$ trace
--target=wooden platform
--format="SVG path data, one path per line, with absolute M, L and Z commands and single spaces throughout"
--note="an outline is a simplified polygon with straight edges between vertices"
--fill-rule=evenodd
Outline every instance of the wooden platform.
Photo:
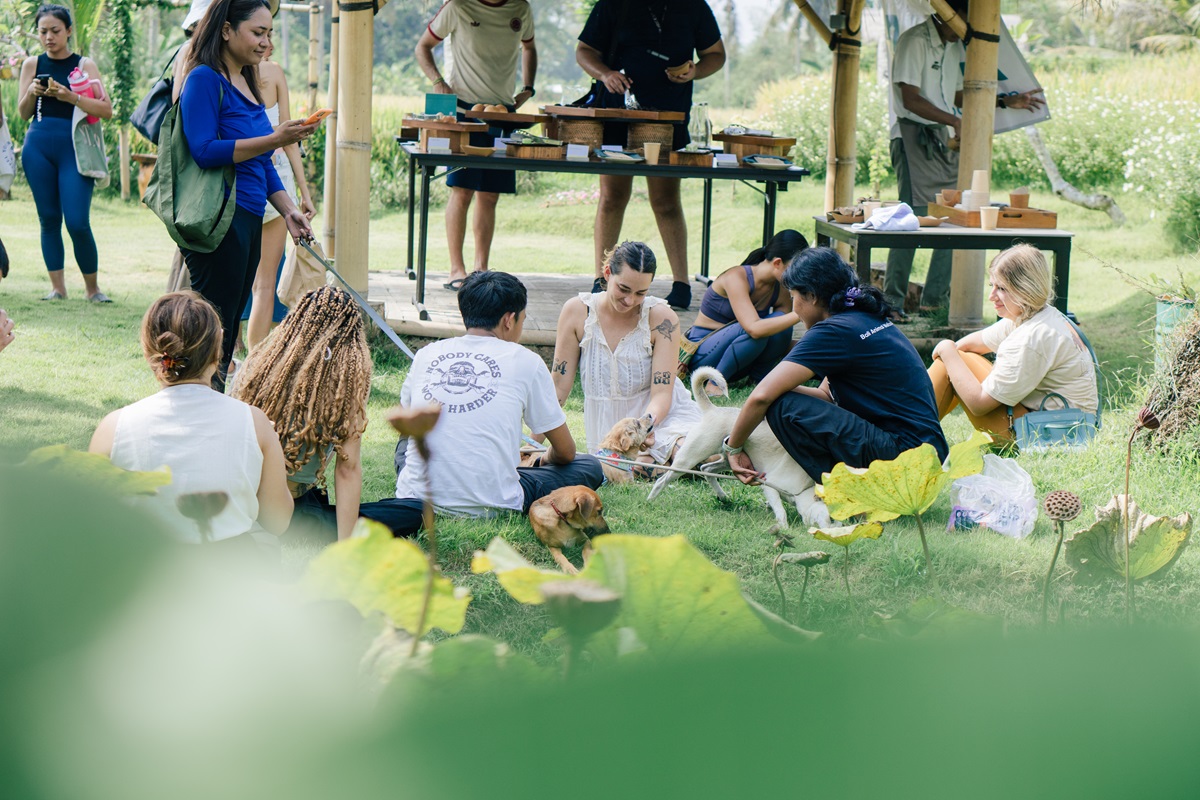
M 412 301 L 415 285 L 403 271 L 369 273 L 369 300 L 384 303 L 383 317 L 402 336 L 445 338 L 462 335 L 464 331 L 457 303 L 457 293 L 442 287 L 449 279 L 448 273 L 429 273 L 426 303 L 430 320 L 420 320 Z M 520 278 L 528 290 L 529 304 L 521 342 L 526 345 L 554 346 L 557 322 L 563 304 L 578 293 L 590 291 L 593 278 L 584 275 L 542 274 L 520 274 Z M 929 351 L 940 338 L 957 338 L 953 332 L 931 328 L 928 321 L 915 317 L 913 322 L 900 328 L 921 351 Z M 678 313 L 683 331 L 693 324 L 705 285 L 693 280 L 691 310 Z M 664 298 L 672 286 L 669 277 L 660 276 L 651 286 L 650 294 Z M 802 335 L 802 326 L 797 326 L 796 337 Z

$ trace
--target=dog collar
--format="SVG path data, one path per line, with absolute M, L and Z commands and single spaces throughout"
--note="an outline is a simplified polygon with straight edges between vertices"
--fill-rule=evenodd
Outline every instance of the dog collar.
M 630 472 L 632 468 L 632 464 L 622 463 L 624 456 L 621 452 L 605 448 L 601 448 L 594 454 L 597 459 L 606 464 L 621 471 Z
M 552 509 L 562 521 L 568 525 L 572 529 L 577 531 L 583 535 L 586 540 L 590 541 L 591 538 L 583 528 L 576 528 L 572 525 L 567 517 L 558 509 L 553 500 L 549 500 L 549 504 Z

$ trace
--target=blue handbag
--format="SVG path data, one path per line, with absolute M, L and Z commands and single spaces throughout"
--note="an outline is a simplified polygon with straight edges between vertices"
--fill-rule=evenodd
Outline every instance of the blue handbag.
M 1048 393 L 1043 399 L 1038 410 L 1028 412 L 1020 417 L 1014 418 L 1011 407 L 1008 408 L 1009 426 L 1014 440 L 1021 451 L 1043 451 L 1051 447 L 1083 448 L 1095 435 L 1101 424 L 1099 402 L 1095 414 L 1071 407 L 1065 398 L 1056 393 Z M 1101 389 L 1102 375 L 1096 354 L 1090 342 L 1075 323 L 1071 322 L 1072 328 L 1091 356 L 1097 381 L 1098 397 Z M 1056 409 L 1046 409 L 1045 404 L 1051 398 L 1056 398 L 1064 407 Z

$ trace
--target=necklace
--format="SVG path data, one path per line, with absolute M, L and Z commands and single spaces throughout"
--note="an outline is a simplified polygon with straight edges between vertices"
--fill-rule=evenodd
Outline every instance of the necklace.
M 662 7 L 662 16 L 661 20 L 652 8 L 647 7 L 647 10 L 655 26 L 661 40 L 663 32 L 663 27 L 666 21 L 668 7 L 665 2 Z

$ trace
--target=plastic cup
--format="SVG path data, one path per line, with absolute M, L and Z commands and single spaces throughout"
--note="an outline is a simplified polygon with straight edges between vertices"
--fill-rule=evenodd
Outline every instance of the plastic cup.
M 979 209 L 980 215 L 980 226 L 982 230 L 994 230 L 997 228 L 1000 209 L 995 206 L 984 206 Z
M 1009 196 L 1010 206 L 1014 208 L 1028 208 L 1029 206 L 1030 196 L 1028 192 L 1012 192 Z
M 877 201 L 868 201 L 862 203 L 864 214 L 864 220 L 869 219 L 875 211 L 882 207 L 882 203 Z
M 661 147 L 661 143 L 657 142 L 645 142 L 643 146 L 645 158 L 648 164 L 658 164 Z

